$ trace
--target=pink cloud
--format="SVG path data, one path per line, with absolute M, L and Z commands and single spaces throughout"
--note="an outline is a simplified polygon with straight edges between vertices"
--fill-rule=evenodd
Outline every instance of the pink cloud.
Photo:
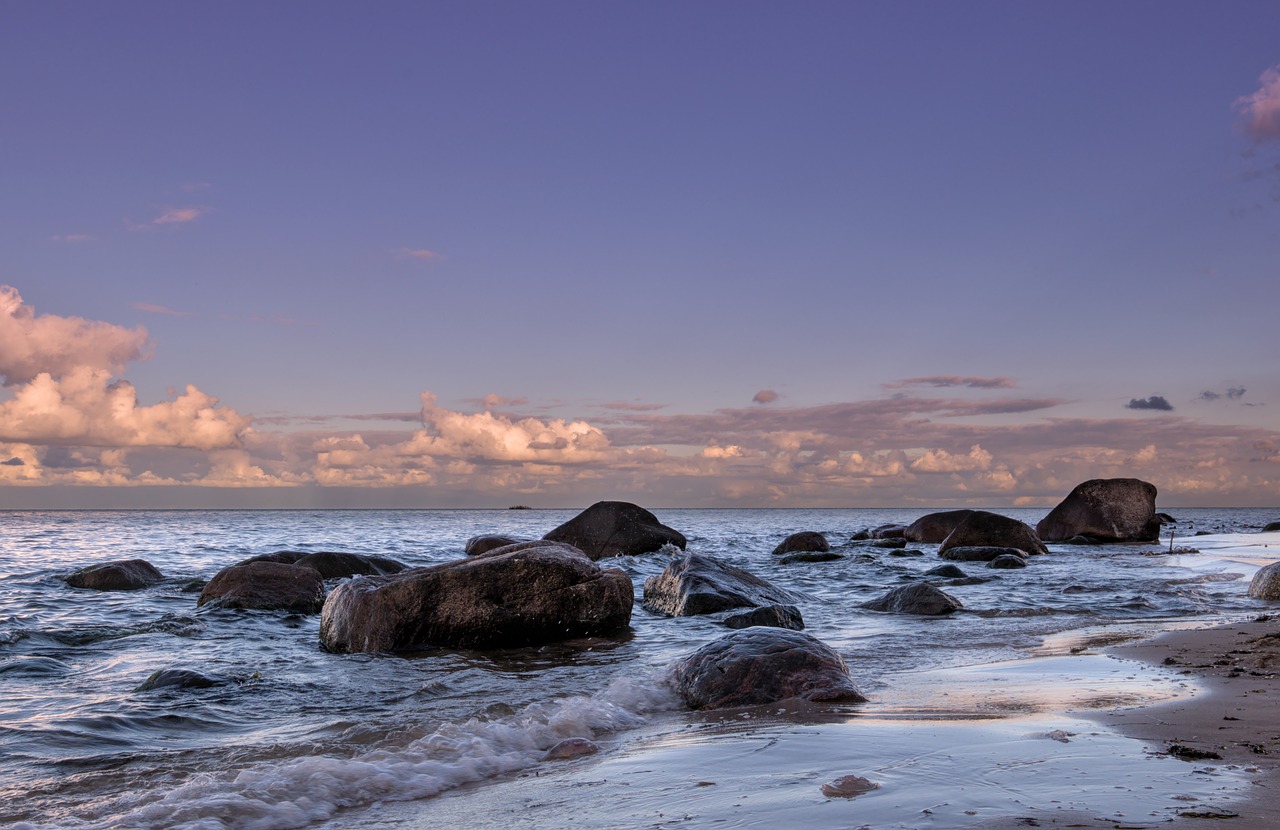
M 1280 141 L 1280 64 L 1269 68 L 1261 74 L 1259 88 L 1252 93 L 1237 99 L 1234 105 L 1242 117 L 1241 127 L 1247 136 L 1255 142 Z
M 1009 377 L 983 377 L 946 375 L 944 376 L 935 376 L 908 378 L 882 385 L 888 388 L 902 388 L 914 386 L 945 387 L 990 388 L 1016 388 L 1017 384 Z
M 108 323 L 46 314 L 37 316 L 33 307 L 25 304 L 17 290 L 9 286 L 0 286 L 0 372 L 6 386 L 29 382 L 42 372 L 57 378 L 79 367 L 99 369 L 112 373 L 120 371 L 127 363 L 146 358 L 149 344 L 146 330 L 141 327 L 130 329 Z
M 134 302 L 130 306 L 137 310 L 145 312 L 173 316 L 183 317 L 192 316 L 191 312 L 180 311 L 168 308 L 162 305 L 140 302 Z
M 638 402 L 609 402 L 600 404 L 601 408 L 612 411 L 635 412 L 649 412 L 661 410 L 667 406 L 666 404 L 640 403 Z
M 776 391 L 769 389 L 764 389 L 757 392 L 752 399 L 753 403 L 764 405 L 772 403 L 778 400 L 780 396 Z
M 423 248 L 415 248 L 403 247 L 396 250 L 398 258 L 415 260 L 423 262 L 438 260 L 441 256 L 438 252 Z
M 85 234 L 67 234 L 63 235 L 55 235 L 49 238 L 53 241 L 63 242 L 73 244 L 78 244 L 96 240 L 95 237 Z
M 172 208 L 165 210 L 162 214 L 151 221 L 152 225 L 186 224 L 195 221 L 211 212 L 211 208 L 203 206 L 191 206 L 180 208 Z

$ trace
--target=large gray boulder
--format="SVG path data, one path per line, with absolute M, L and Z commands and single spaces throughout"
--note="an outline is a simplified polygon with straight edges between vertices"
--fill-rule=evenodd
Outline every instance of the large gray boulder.
M 389 652 L 433 646 L 460 648 L 493 648 L 519 646 L 614 632 L 629 626 L 634 590 L 629 576 L 618 568 L 603 569 L 574 546 L 539 540 L 500 548 L 485 554 L 387 576 L 361 577 L 337 585 L 324 604 L 319 635 L 324 647 L 335 652 Z
M 1037 533 L 1044 541 L 1063 541 L 1079 535 L 1106 542 L 1150 542 L 1159 539 L 1160 521 L 1155 512 L 1156 487 L 1148 482 L 1131 478 L 1089 480 L 1080 484 L 1036 526 Z
M 753 627 L 736 631 L 710 643 L 674 664 L 674 678 L 676 689 L 687 706 L 699 710 L 766 704 L 792 698 L 814 701 L 861 702 L 866 700 L 853 683 L 844 662 L 834 650 L 815 638 L 801 632 L 782 629 Z
M 832 550 L 830 544 L 824 535 L 815 531 L 801 531 L 787 536 L 772 552 L 775 556 L 797 552 L 824 552 Z
M 920 543 L 940 543 L 964 520 L 975 511 L 968 509 L 955 510 L 931 513 L 921 517 L 905 528 L 904 537 L 908 541 Z
M 690 552 L 673 559 L 661 573 L 645 581 L 643 593 L 643 605 L 654 612 L 673 616 L 689 616 L 712 613 L 734 608 L 792 604 L 800 600 L 799 596 L 744 570 L 709 556 Z
M 71 587 L 104 591 L 123 590 L 134 590 L 149 586 L 164 579 L 161 572 L 144 559 L 133 559 L 108 562 L 86 567 L 76 571 L 66 577 L 66 583 Z
M 874 600 L 863 603 L 861 607 L 875 611 L 932 616 L 939 616 L 952 613 L 964 606 L 958 599 L 928 583 L 921 582 L 897 588 Z
M 316 552 L 294 551 L 278 551 L 278 552 L 256 556 L 237 564 L 244 565 L 256 562 L 272 562 L 310 568 L 318 572 L 324 580 L 334 579 L 360 575 L 380 575 L 400 572 L 406 568 L 404 564 L 386 557 L 341 552 L 323 551 Z
M 1261 568 L 1256 572 L 1251 581 L 1248 590 L 1248 594 L 1251 598 L 1274 601 L 1280 599 L 1280 561 Z
M 1015 519 L 986 511 L 974 510 L 968 517 L 964 518 L 942 542 L 939 548 L 940 555 L 950 548 L 959 547 L 985 546 L 1018 548 L 1028 554 L 1043 554 L 1049 552 L 1034 530 L 1024 523 Z
M 597 502 L 575 517 L 546 534 L 543 539 L 577 547 L 593 560 L 614 556 L 635 555 L 653 552 L 669 544 L 684 550 L 687 544 L 685 537 L 677 531 L 663 524 L 650 512 L 632 503 L 609 501 Z
M 253 561 L 223 569 L 206 584 L 197 601 L 197 606 L 211 604 L 217 607 L 262 610 L 278 610 L 306 614 L 320 612 L 325 599 L 323 579 L 317 569 L 290 564 L 268 561 Z

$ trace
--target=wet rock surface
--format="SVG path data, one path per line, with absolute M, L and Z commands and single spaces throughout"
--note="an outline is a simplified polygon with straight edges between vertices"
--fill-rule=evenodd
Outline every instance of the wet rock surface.
M 970 509 L 955 510 L 931 513 L 921 517 L 905 528 L 904 536 L 908 541 L 922 543 L 941 543 L 962 521 L 970 516 L 974 511 Z
M 938 616 L 950 614 L 964 606 L 958 599 L 928 583 L 916 583 L 895 589 L 878 598 L 862 604 L 863 608 L 876 611 L 929 616 Z
M 803 630 L 805 626 L 799 609 L 793 605 L 769 605 L 729 615 L 722 621 L 725 626 L 734 629 L 739 629 L 756 626 L 780 628 L 792 630 Z
M 661 523 L 654 514 L 632 503 L 611 501 L 597 502 L 578 515 L 546 534 L 543 539 L 575 546 L 593 560 L 616 556 L 637 555 L 654 552 L 669 544 L 681 549 L 686 547 L 686 539 L 681 533 Z
M 65 579 L 69 587 L 105 591 L 136 590 L 157 583 L 163 579 L 161 572 L 144 559 L 133 559 L 109 562 L 85 567 L 71 574 Z
M 643 591 L 643 605 L 651 611 L 672 616 L 688 616 L 712 613 L 736 608 L 795 603 L 800 600 L 799 595 L 775 585 L 747 571 L 714 558 L 695 553 L 686 553 L 671 561 L 662 573 L 646 580 Z
M 503 534 L 486 534 L 470 537 L 465 546 L 465 555 L 474 556 L 489 552 L 498 548 L 529 541 L 533 541 L 526 538 Z
M 798 552 L 823 552 L 830 551 L 831 547 L 829 542 L 823 534 L 813 531 L 801 531 L 788 536 L 771 552 L 775 555 L 780 555 Z
M 260 610 L 277 610 L 307 614 L 320 612 L 325 599 L 323 579 L 318 571 L 312 568 L 272 561 L 253 561 L 246 564 L 236 565 L 223 569 L 206 584 L 197 601 L 197 607 L 211 604 L 217 607 Z
M 953 561 L 978 562 L 990 562 L 1002 556 L 1011 555 L 1022 559 L 1027 555 L 1019 548 L 991 546 L 961 546 L 939 551 L 941 558 Z
M 396 573 L 407 568 L 404 564 L 386 557 L 341 552 L 323 551 L 313 552 L 295 551 L 281 551 L 253 557 L 237 564 L 244 565 L 256 562 L 272 562 L 310 568 L 318 572 L 324 580 L 342 578 L 357 575 L 375 575 Z
M 1028 554 L 1043 554 L 1049 552 L 1043 542 L 1028 525 L 1018 520 L 998 514 L 975 510 L 960 522 L 952 532 L 944 539 L 939 548 L 940 555 L 950 548 L 972 546 L 987 546 L 1016 548 Z
M 1046 541 L 1061 541 L 1078 535 L 1109 542 L 1135 541 L 1139 542 L 1154 541 L 1159 538 L 1160 521 L 1155 512 L 1156 487 L 1148 482 L 1131 478 L 1093 479 L 1077 485 L 1068 496 L 1037 524 L 1036 530 L 1040 538 Z

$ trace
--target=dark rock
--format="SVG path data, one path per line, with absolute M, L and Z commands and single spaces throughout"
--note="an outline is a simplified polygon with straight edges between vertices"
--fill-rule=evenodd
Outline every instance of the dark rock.
M 852 683 L 844 662 L 836 652 L 824 643 L 804 633 L 776 628 L 753 627 L 734 632 L 704 646 L 676 663 L 674 674 L 675 687 L 687 706 L 694 709 L 709 709 L 766 704 L 793 698 L 817 701 L 862 702 L 866 700 Z
M 586 738 L 569 738 L 559 742 L 544 754 L 544 760 L 566 760 L 598 753 L 600 749 L 600 745 Z M 529 509 L 527 508 L 509 508 L 513 509 Z
M 1092 537 L 1084 535 L 1076 535 L 1062 542 L 1063 544 L 1081 546 L 1097 546 L 1103 543 Z
M 871 536 L 878 539 L 897 538 L 903 538 L 906 530 L 906 526 L 901 524 L 891 523 L 878 526 L 871 531 Z
M 904 537 L 909 541 L 920 543 L 941 543 L 962 521 L 970 516 L 974 511 L 969 509 L 955 510 L 931 513 L 921 517 L 907 527 L 904 532 Z
M 226 681 L 204 675 L 194 671 L 182 669 L 163 669 L 152 673 L 145 681 L 134 690 L 135 694 L 163 688 L 207 688 L 224 685 Z
M 941 586 L 956 587 L 983 584 L 991 580 L 987 578 L 972 576 L 965 576 L 967 577 L 941 580 L 929 580 L 927 584 L 932 584 L 936 586 Z
M 824 552 L 800 552 L 788 554 L 782 557 L 778 560 L 780 564 L 785 565 L 797 563 L 814 562 L 823 562 L 836 560 L 844 558 L 843 554 L 830 551 Z
M 930 576 L 935 576 L 947 578 L 964 578 L 968 576 L 960 567 L 952 564 L 944 564 L 925 571 L 923 575 Z
M 1025 557 L 1025 552 L 1018 548 L 991 546 L 966 546 L 947 549 L 939 554 L 942 558 L 954 561 L 979 562 L 990 562 L 1001 556 L 1010 555 Z
M 596 560 L 606 557 L 645 554 L 656 551 L 669 543 L 683 550 L 686 546 L 686 538 L 677 531 L 660 523 L 654 514 L 634 504 L 624 502 L 604 501 L 592 505 L 577 516 L 546 534 L 543 539 L 571 545 L 580 549 L 590 558 Z
M 1280 521 L 1272 522 L 1268 524 L 1264 527 L 1262 532 L 1273 532 L 1280 531 Z
M 180 590 L 183 593 L 201 593 L 207 584 L 206 580 L 195 578 L 184 583 Z
M 755 626 L 770 627 L 794 630 L 802 630 L 805 626 L 799 609 L 793 605 L 769 605 L 729 615 L 722 621 L 725 626 L 734 629 L 740 629 Z
M 134 559 L 110 562 L 86 567 L 76 571 L 66 578 L 66 583 L 71 587 L 106 591 L 115 590 L 134 590 L 146 587 L 162 580 L 163 576 L 159 570 L 143 559 Z
M 866 528 L 861 528 L 850 536 L 850 541 L 861 541 L 873 538 L 870 529 Z
M 310 568 L 318 572 L 324 580 L 334 579 L 360 575 L 380 575 L 400 572 L 406 568 L 404 564 L 385 557 L 339 552 L 320 551 L 316 552 L 292 551 L 279 551 L 274 553 L 259 555 L 243 561 L 237 564 L 244 565 L 256 562 L 270 562 Z
M 796 603 L 800 597 L 744 570 L 710 557 L 695 553 L 686 553 L 669 563 L 662 573 L 645 581 L 643 593 L 645 607 L 658 613 L 674 616 L 688 616 L 711 613 L 734 608 Z
M 1197 531 L 1192 535 L 1197 536 L 1201 536 L 1212 535 L 1212 533 L 1208 531 Z M 1265 533 L 1265 528 L 1264 531 Z
M 1256 572 L 1251 581 L 1248 590 L 1248 597 L 1264 600 L 1280 600 L 1280 561 L 1263 567 Z
M 851 799 L 868 792 L 878 789 L 880 785 L 863 777 L 854 775 L 846 775 L 822 785 L 821 791 L 827 798 L 844 798 Z
M 1079 485 L 1037 525 L 1037 532 L 1044 541 L 1061 541 L 1080 534 L 1109 542 L 1150 542 L 1159 539 L 1160 522 L 1155 513 L 1156 487 L 1148 482 L 1130 478 L 1088 480 Z
M 813 531 L 801 531 L 788 536 L 771 552 L 775 555 L 779 555 L 796 552 L 825 552 L 831 549 L 829 542 L 823 534 Z
M 924 552 L 916 549 L 896 549 L 890 551 L 889 556 L 894 557 L 915 557 L 924 556 Z
M 1015 569 L 1027 567 L 1027 561 L 1023 556 L 1016 554 L 1003 554 L 989 561 L 987 567 L 994 569 Z
M 325 600 L 323 579 L 315 569 L 277 562 L 257 561 L 225 568 L 213 577 L 201 592 L 196 605 L 212 604 L 217 607 L 265 610 L 279 610 L 307 614 L 319 612 Z
M 629 626 L 634 590 L 628 574 L 616 568 L 603 569 L 574 546 L 540 540 L 505 547 L 477 556 L 385 576 L 360 577 L 337 585 L 325 602 L 320 623 L 320 642 L 334 652 L 386 652 L 434 646 L 461 648 L 512 647 L 615 632 Z
M 886 537 L 873 540 L 867 543 L 866 546 L 883 549 L 905 549 L 907 544 L 906 539 L 901 537 Z
M 1016 548 L 1028 554 L 1042 554 L 1048 552 L 1044 544 L 1032 529 L 1021 521 L 990 512 L 975 510 L 958 524 L 940 545 L 939 554 L 953 547 L 972 546 L 995 546 Z
M 1178 523 L 1178 520 L 1167 513 L 1163 512 L 1157 512 L 1155 515 L 1161 524 L 1174 524 Z
M 916 583 L 897 588 L 874 600 L 863 603 L 861 607 L 876 611 L 933 616 L 949 614 L 963 607 L 962 603 L 954 597 L 927 583 Z
M 471 537 L 466 543 L 465 555 L 470 556 L 479 555 L 498 548 L 531 540 L 525 538 L 501 534 L 488 534 Z

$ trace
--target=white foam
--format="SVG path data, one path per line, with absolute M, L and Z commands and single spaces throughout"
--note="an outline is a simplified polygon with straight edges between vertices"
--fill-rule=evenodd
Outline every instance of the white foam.
M 567 737 L 590 738 L 641 725 L 649 713 L 676 708 L 675 696 L 659 674 L 647 678 L 620 678 L 598 695 L 573 697 L 529 706 L 514 715 L 494 721 L 472 719 L 462 724 L 445 724 L 431 734 L 400 747 L 380 748 L 353 757 L 309 756 L 220 775 L 201 774 L 162 796 L 140 795 L 135 798 L 148 800 L 106 823 L 105 827 L 170 828 L 177 830 L 277 830 L 300 827 L 332 817 L 339 809 L 430 797 L 446 790 L 527 768 L 539 762 L 548 749 Z

